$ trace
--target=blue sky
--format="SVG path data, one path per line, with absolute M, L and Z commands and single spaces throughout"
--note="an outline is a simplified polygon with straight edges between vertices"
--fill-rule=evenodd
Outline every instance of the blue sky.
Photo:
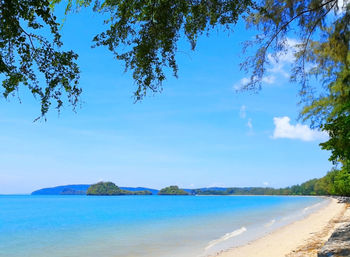
M 239 22 L 232 33 L 213 31 L 209 37 L 201 36 L 196 51 L 192 52 L 186 39 L 180 41 L 178 54 L 179 78 L 168 77 L 161 94 L 151 95 L 135 105 L 132 96 L 135 86 L 131 78 L 131 73 L 124 73 L 123 63 L 116 61 L 106 48 L 91 49 L 91 38 L 103 29 L 101 17 L 86 10 L 68 17 L 62 30 L 64 49 L 72 49 L 78 53 L 81 70 L 82 103 L 76 114 L 66 105 L 59 116 L 53 109 L 48 116 L 48 121 L 31 122 L 40 114 L 39 102 L 35 100 L 24 90 L 19 91 L 21 105 L 16 97 L 8 100 L 0 99 L 0 193 L 29 193 L 37 188 L 76 183 L 94 183 L 100 181 L 112 181 L 121 186 L 143 186 L 159 188 L 173 184 L 189 188 L 208 186 L 265 186 L 280 187 L 300 183 L 311 178 L 323 176 L 332 167 L 328 161 L 329 153 L 321 150 L 318 145 L 326 136 L 298 122 L 298 85 L 288 83 L 288 67 L 293 60 L 290 54 L 280 57 L 280 63 L 272 65 L 266 76 L 263 90 L 256 94 L 252 92 L 238 93 L 234 90 L 245 83 L 246 74 L 240 71 L 239 64 L 244 58 L 241 53 L 242 43 L 253 35 L 255 31 L 246 31 L 243 22 Z

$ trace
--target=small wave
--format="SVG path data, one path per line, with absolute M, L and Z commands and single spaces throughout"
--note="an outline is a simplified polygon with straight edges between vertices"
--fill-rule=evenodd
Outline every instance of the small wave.
M 273 225 L 276 221 L 277 220 L 273 219 L 272 220 L 264 225 L 265 227 L 269 227 Z
M 305 213 L 309 210 L 317 207 L 321 204 L 319 203 L 317 203 L 311 206 L 306 207 L 303 209 L 303 213 Z
M 231 238 L 239 235 L 243 233 L 248 230 L 244 227 L 241 228 L 236 230 L 232 232 L 226 234 L 220 238 L 215 240 L 210 241 L 206 248 L 204 249 L 206 250 L 210 249 L 210 248 L 219 243 L 227 240 Z
M 284 221 L 288 220 L 292 218 L 291 216 L 286 216 L 284 217 L 280 220 Z

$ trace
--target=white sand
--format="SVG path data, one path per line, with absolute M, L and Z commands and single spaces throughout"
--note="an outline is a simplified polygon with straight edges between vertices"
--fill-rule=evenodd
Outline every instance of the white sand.
M 306 257 L 317 256 L 317 252 L 327 240 L 335 228 L 342 221 L 350 220 L 350 210 L 346 211 L 346 204 L 338 204 L 336 199 L 331 199 L 330 203 L 323 208 L 311 214 L 305 218 L 283 227 L 261 238 L 242 246 L 234 248 L 218 253 L 217 256 L 222 257 L 298 257 Z

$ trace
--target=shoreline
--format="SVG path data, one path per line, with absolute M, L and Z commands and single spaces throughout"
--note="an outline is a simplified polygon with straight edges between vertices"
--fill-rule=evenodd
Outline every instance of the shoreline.
M 340 225 L 342 221 L 350 221 L 350 211 L 345 203 L 338 203 L 338 200 L 330 197 L 330 202 L 322 208 L 311 213 L 303 219 L 295 221 L 289 224 L 277 229 L 262 237 L 247 243 L 241 246 L 231 248 L 219 252 L 214 256 L 223 257 L 300 257 L 316 257 L 318 251 L 328 239 L 334 230 Z

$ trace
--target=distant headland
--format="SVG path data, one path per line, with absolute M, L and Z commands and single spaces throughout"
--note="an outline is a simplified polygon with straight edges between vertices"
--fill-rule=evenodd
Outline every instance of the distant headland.
M 318 179 L 312 179 L 301 184 L 279 189 L 268 187 L 208 187 L 193 189 L 180 188 L 175 185 L 171 185 L 160 190 L 144 187 L 120 187 L 112 182 L 101 182 L 94 184 L 80 184 L 59 186 L 48 188 L 39 189 L 31 193 L 33 195 L 348 195 L 346 194 L 341 194 L 334 190 L 336 184 L 330 179 L 336 171 L 333 171 L 328 173 L 325 177 Z
M 47 188 L 43 188 L 32 192 L 31 194 L 34 195 L 87 195 L 88 190 L 91 186 L 98 185 L 100 184 L 98 183 L 96 184 L 83 184 L 65 185 Z M 147 191 L 151 193 L 152 195 L 156 195 L 159 191 L 160 190 L 142 187 L 117 187 L 124 192 L 132 194 L 134 192 Z M 115 184 L 111 182 L 103 182 L 104 184 L 109 183 Z M 95 188 L 97 187 L 92 187 Z
M 177 186 L 171 186 L 164 188 L 160 190 L 150 188 L 142 187 L 119 187 L 112 182 L 97 182 L 99 183 L 89 185 L 87 184 L 67 185 L 40 189 L 35 191 L 30 194 L 35 195 L 99 195 L 103 196 L 116 195 L 190 195 L 195 193 L 192 189 L 181 189 Z

